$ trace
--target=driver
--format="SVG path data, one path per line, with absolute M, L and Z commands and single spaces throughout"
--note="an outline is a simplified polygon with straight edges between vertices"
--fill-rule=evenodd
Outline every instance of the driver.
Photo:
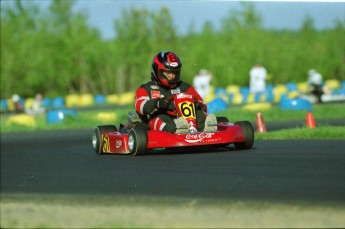
M 182 64 L 179 57 L 175 53 L 168 51 L 163 51 L 154 56 L 152 63 L 151 81 L 148 82 L 142 85 L 137 89 L 135 97 L 135 107 L 136 111 L 144 122 L 148 125 L 151 130 L 158 130 L 173 133 L 188 133 L 188 123 L 186 119 L 182 117 L 177 118 L 177 114 L 175 106 L 172 99 L 174 95 L 181 93 L 185 93 L 193 95 L 196 99 L 195 106 L 198 131 L 215 131 L 217 122 L 214 114 L 207 115 L 207 107 L 198 92 L 190 85 L 185 82 L 180 80 L 180 77 Z

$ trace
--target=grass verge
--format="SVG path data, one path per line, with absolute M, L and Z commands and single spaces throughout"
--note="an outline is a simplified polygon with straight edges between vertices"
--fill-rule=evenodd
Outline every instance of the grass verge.
M 329 227 L 334 228 L 345 226 L 345 206 L 337 205 L 310 203 L 279 203 L 264 201 L 247 200 L 243 201 L 233 200 L 215 200 L 191 198 L 157 197 L 132 197 L 118 196 L 114 197 L 96 196 L 64 196 L 46 195 L 42 196 L 34 195 L 13 195 L 9 196 L 3 195 L 1 203 L 1 228 L 144 228 L 176 228 L 180 227 L 187 228 L 237 228 L 241 227 L 252 228 L 282 228 L 310 227 L 315 228 Z
M 290 129 L 278 130 L 270 132 L 262 133 L 255 133 L 255 139 L 258 139 L 262 140 L 267 139 L 345 139 L 345 127 L 343 126 L 319 126 L 321 127 L 313 128 L 314 129 L 306 128 L 294 128 Z

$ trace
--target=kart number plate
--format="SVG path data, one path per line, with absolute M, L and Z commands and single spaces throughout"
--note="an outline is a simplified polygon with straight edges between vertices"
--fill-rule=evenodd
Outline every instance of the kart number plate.
M 179 103 L 178 106 L 180 110 L 182 115 L 184 116 L 182 117 L 189 118 L 194 118 L 195 120 L 196 116 L 195 107 L 194 103 L 186 101 Z

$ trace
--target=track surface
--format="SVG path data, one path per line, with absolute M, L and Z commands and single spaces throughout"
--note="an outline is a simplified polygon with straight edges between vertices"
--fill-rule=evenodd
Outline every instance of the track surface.
M 303 201 L 331 202 L 345 205 L 345 140 L 266 140 L 256 141 L 252 150 L 244 151 L 236 151 L 232 145 L 224 149 L 196 151 L 190 150 L 186 152 L 181 151 L 173 152 L 153 151 L 148 155 L 140 157 L 135 157 L 128 155 L 95 155 L 91 145 L 91 138 L 92 130 L 51 131 L 28 133 L 19 133 L 1 134 L 1 193 L 32 193 L 75 194 L 126 195 L 138 195 L 217 198 L 254 200 Z

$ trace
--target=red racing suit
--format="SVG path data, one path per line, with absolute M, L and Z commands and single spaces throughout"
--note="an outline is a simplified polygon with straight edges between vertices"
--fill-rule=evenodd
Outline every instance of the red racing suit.
M 135 110 L 143 120 L 145 122 L 150 125 L 150 129 L 164 131 L 164 127 L 168 125 L 176 125 L 171 122 L 164 116 L 168 116 L 172 119 L 177 118 L 176 109 L 172 102 L 168 109 L 164 110 L 157 109 L 154 105 L 154 100 L 165 97 L 166 98 L 171 98 L 173 94 L 186 93 L 193 95 L 201 106 L 199 106 L 202 111 L 201 116 L 199 111 L 199 118 L 197 113 L 197 120 L 200 119 L 200 126 L 204 127 L 204 121 L 206 116 L 207 107 L 203 100 L 196 90 L 192 86 L 185 82 L 181 81 L 177 84 L 177 86 L 172 88 L 168 88 L 161 86 L 155 81 L 150 81 L 144 84 L 143 84 L 137 89 L 135 97 Z M 176 126 L 170 126 L 167 131 L 172 132 L 172 128 Z M 198 124 L 199 127 L 199 121 Z

